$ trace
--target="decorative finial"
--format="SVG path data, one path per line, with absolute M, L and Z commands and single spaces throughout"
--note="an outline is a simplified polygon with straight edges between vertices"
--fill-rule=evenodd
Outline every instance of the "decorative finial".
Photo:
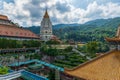
M 46 9 L 45 13 L 44 18 L 49 18 L 49 16 L 47 10 L 47 6 Z
M 119 24 L 117 31 L 117 35 L 116 33 L 117 38 L 120 38 L 120 25 Z

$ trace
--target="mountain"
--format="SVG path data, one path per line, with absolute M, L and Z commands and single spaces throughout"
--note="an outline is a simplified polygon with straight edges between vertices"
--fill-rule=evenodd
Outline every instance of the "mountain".
M 81 25 L 76 23 L 75 23 L 73 24 L 61 24 L 53 25 L 53 29 L 58 29 L 66 27 L 79 26 Z
M 120 25 L 120 17 L 116 17 L 116 18 L 103 19 L 98 19 L 86 22 L 84 25 L 90 25 L 99 26 L 103 26 L 107 25 L 108 26 L 117 27 L 118 25 L 119 23 Z
M 40 32 L 40 26 L 32 26 L 30 27 L 24 27 L 24 29 L 27 29 L 35 33 L 35 34 L 39 34 Z
M 112 20 L 110 19 L 98 19 L 90 21 L 89 21 L 84 24 L 86 25 L 90 25 L 101 26 L 109 22 L 110 21 Z
M 66 27 L 67 27 L 80 26 L 80 24 L 75 23 L 73 24 L 59 24 L 53 25 L 53 26 L 54 31 L 56 29 L 60 29 Z M 27 29 L 37 34 L 41 33 L 40 32 L 40 26 L 32 26 L 28 27 L 24 27 L 24 29 Z
M 94 40 L 104 41 L 104 37 L 111 37 L 115 36 L 115 33 L 117 28 L 120 23 L 120 17 L 115 17 L 117 18 L 102 19 L 98 19 L 86 22 L 87 23 L 81 24 L 76 24 L 78 23 L 72 24 L 61 24 L 53 25 L 53 34 L 57 36 L 61 39 L 65 40 L 72 39 L 76 41 L 80 41 L 84 42 Z M 39 26 L 31 26 L 33 27 L 29 27 L 25 28 L 28 29 L 37 34 L 39 34 L 40 28 Z

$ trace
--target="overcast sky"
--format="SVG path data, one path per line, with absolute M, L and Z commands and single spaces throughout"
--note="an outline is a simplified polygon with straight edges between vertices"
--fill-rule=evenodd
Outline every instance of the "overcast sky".
M 40 26 L 40 23 L 43 17 L 46 7 L 48 8 L 48 12 L 52 22 L 52 24 L 56 24 L 63 23 L 67 24 L 74 23 L 81 23 L 81 24 L 91 20 L 105 18 L 105 19 L 108 18 L 120 17 L 120 0 L 0 0 L 0 14 L 3 14 L 8 16 L 10 20 L 14 21 L 14 22 L 18 23 L 22 26 L 28 27 L 29 26 L 36 25 Z

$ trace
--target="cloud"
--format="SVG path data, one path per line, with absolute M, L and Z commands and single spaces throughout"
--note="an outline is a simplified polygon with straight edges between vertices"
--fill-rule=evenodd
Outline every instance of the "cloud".
M 61 13 L 69 12 L 70 10 L 70 5 L 65 3 L 66 2 L 62 3 L 58 2 L 56 4 L 56 9 Z
M 48 8 L 48 12 L 51 20 L 53 24 L 64 23 L 82 23 L 87 22 L 87 21 L 101 18 L 105 18 L 118 17 L 120 13 L 120 5 L 118 3 L 114 3 L 109 1 L 103 4 L 97 0 L 98 1 L 90 0 L 92 2 L 88 2 L 86 6 L 86 8 L 78 7 L 76 7 L 73 3 L 72 4 L 73 0 L 41 0 L 14 0 L 14 1 L 12 0 L 12 3 L 10 0 L 9 2 L 3 1 L 3 7 L 4 8 L 0 9 L 0 13 L 3 14 L 7 15 L 9 18 L 10 19 L 17 23 L 18 23 L 22 26 L 29 26 L 36 25 L 40 25 L 40 23 L 43 17 L 46 7 Z M 78 3 L 75 5 L 79 5 Z
M 4 1 L 0 0 L 0 6 L 1 4 L 0 9 L 2 9 L 3 8 L 2 4 L 3 6 L 3 2 Z

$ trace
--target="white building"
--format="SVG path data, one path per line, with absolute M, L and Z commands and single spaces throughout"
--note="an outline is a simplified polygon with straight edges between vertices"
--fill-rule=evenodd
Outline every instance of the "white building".
M 41 22 L 40 35 L 41 40 L 43 41 L 47 41 L 51 39 L 53 35 L 52 34 L 52 24 L 49 17 L 47 10 L 46 10 L 43 18 Z

